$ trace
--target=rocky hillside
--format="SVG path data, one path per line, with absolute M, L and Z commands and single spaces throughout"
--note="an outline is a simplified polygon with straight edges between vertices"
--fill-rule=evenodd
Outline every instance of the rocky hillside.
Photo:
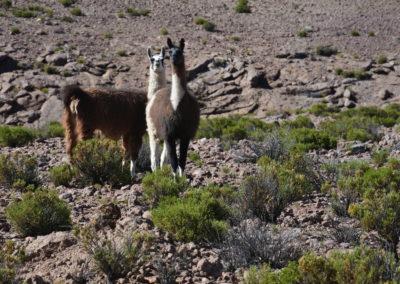
M 17 152 L 37 159 L 39 185 L 57 189 L 57 196 L 70 208 L 73 230 L 61 230 L 38 236 L 20 234 L 6 215 L 5 209 L 22 196 L 26 188 L 2 182 L 2 173 L 7 172 L 5 159 L 0 166 L 0 277 L 3 268 L 12 267 L 16 281 L 35 283 L 238 283 L 249 275 L 248 267 L 268 263 L 275 272 L 310 250 L 320 256 L 331 256 L 334 250 L 349 252 L 360 246 L 396 252 L 395 237 L 378 226 L 368 227 L 357 212 L 349 214 L 346 206 L 353 203 L 381 202 L 391 204 L 367 193 L 372 190 L 394 199 L 388 192 L 399 189 L 400 153 L 398 129 L 400 92 L 400 6 L 397 0 L 379 1 L 340 1 L 318 0 L 306 1 L 248 0 L 251 13 L 235 13 L 237 1 L 166 1 L 101 1 L 70 0 L 50 1 L 0 0 L 0 126 L 20 126 L 40 130 L 49 120 L 60 120 L 63 109 L 59 91 L 64 85 L 77 83 L 85 87 L 146 88 L 148 73 L 147 47 L 157 50 L 165 45 L 167 37 L 186 39 L 185 55 L 189 85 L 200 101 L 202 118 L 213 119 L 238 114 L 262 120 L 261 134 L 255 129 L 261 122 L 245 121 L 243 125 L 226 126 L 223 134 L 216 135 L 207 124 L 202 125 L 200 138 L 191 143 L 187 168 L 188 190 L 205 189 L 211 182 L 218 188 L 208 198 L 231 209 L 229 216 L 217 222 L 226 222 L 227 230 L 223 236 L 188 240 L 158 224 L 154 216 L 155 205 L 148 202 L 144 183 L 145 170 L 134 183 L 114 186 L 95 183 L 84 185 L 74 178 L 65 185 L 55 185 L 49 173 L 52 168 L 68 162 L 63 139 L 39 137 L 26 145 L 16 147 L 2 146 L 0 152 L 4 157 Z M 110 245 L 115 252 L 134 231 L 135 242 L 140 244 L 133 268 L 112 280 L 105 272 L 122 268 L 99 267 L 93 248 Z M 291 191 L 290 198 L 279 195 L 283 188 Z M 395 283 L 400 280 L 397 273 L 387 273 Z M 396 215 L 393 228 L 399 228 L 400 217 Z M 277 199 L 277 212 L 268 212 Z M 92 225 L 95 231 L 78 231 Z M 212 24 L 198 25 L 200 18 Z M 279 209 L 281 199 L 288 203 Z M 187 196 L 182 193 L 177 198 L 184 200 Z M 374 208 L 377 216 L 382 205 Z M 261 192 L 280 189 L 266 195 Z

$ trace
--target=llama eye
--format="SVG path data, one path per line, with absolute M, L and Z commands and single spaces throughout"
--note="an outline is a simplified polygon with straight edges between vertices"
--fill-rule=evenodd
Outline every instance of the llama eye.
M 152 61 L 150 62 L 154 62 L 154 58 L 149 59 Z

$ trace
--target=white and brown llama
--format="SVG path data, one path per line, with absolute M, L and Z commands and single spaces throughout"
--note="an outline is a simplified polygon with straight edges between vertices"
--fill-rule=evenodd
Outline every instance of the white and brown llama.
M 174 174 L 178 171 L 178 175 L 182 175 L 185 168 L 188 148 L 190 140 L 194 138 L 199 124 L 200 114 L 199 106 L 196 99 L 187 86 L 185 64 L 183 50 L 184 52 L 185 42 L 182 38 L 178 47 L 173 44 L 169 37 L 167 41 L 169 49 L 170 58 L 172 70 L 172 84 L 170 88 L 163 88 L 156 92 L 149 102 L 146 109 L 146 116 L 150 143 L 151 157 L 151 165 L 153 172 L 158 166 L 157 147 L 160 140 L 164 140 L 164 149 L 160 159 L 162 165 L 168 155 Z M 179 159 L 178 161 L 176 150 L 176 142 L 178 139 L 180 143 L 179 152 Z
M 109 139 L 117 140 L 122 137 L 124 153 L 124 162 L 130 161 L 130 167 L 131 177 L 134 178 L 135 174 L 136 161 L 142 144 L 142 138 L 146 131 L 146 121 L 145 110 L 149 95 L 146 91 L 137 89 L 119 90 L 104 88 L 91 88 L 83 89 L 76 85 L 70 85 L 63 88 L 62 93 L 64 105 L 63 123 L 65 130 L 66 152 L 70 155 L 77 141 L 91 139 L 95 130 L 99 130 Z M 150 64 L 150 80 L 153 80 L 152 87 L 152 93 L 165 86 L 165 69 L 163 64 L 164 54 L 164 50 L 159 55 L 153 56 L 149 54 Z

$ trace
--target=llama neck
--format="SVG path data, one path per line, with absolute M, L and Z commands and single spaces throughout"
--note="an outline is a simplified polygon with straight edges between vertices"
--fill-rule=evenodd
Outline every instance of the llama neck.
M 170 99 L 174 110 L 176 111 L 180 102 L 185 94 L 187 89 L 186 82 L 186 74 L 184 63 L 180 65 L 182 66 L 173 66 L 172 71 L 172 78 L 171 95 Z
M 147 96 L 149 101 L 153 96 L 154 96 L 155 92 L 162 88 L 166 86 L 166 78 L 165 71 L 158 73 L 154 72 L 150 67 L 149 83 L 148 87 L 148 91 Z

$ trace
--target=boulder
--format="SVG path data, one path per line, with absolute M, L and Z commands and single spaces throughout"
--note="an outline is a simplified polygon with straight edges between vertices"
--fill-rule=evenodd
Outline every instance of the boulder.
M 386 89 L 382 89 L 377 93 L 377 97 L 382 100 L 386 100 L 391 98 L 395 95 L 393 93 Z
M 53 253 L 64 250 L 69 247 L 77 243 L 76 239 L 72 235 L 70 232 L 54 232 L 44 236 L 39 236 L 34 240 L 26 246 L 25 250 L 27 257 L 31 259 L 39 256 L 42 257 L 50 257 Z
M 2 52 L 0 52 L 0 74 L 2 73 L 11 72 L 17 69 L 18 69 L 18 62 L 11 57 L 7 54 Z
M 42 106 L 40 110 L 40 118 L 38 122 L 38 127 L 42 127 L 47 121 L 51 120 L 55 120 L 59 121 L 61 118 L 63 111 L 64 106 L 63 105 L 62 101 L 60 100 L 55 96 L 51 96 Z
M 46 56 L 46 60 L 49 64 L 57 66 L 64 66 L 67 62 L 67 55 L 63 53 L 57 53 L 50 55 Z

